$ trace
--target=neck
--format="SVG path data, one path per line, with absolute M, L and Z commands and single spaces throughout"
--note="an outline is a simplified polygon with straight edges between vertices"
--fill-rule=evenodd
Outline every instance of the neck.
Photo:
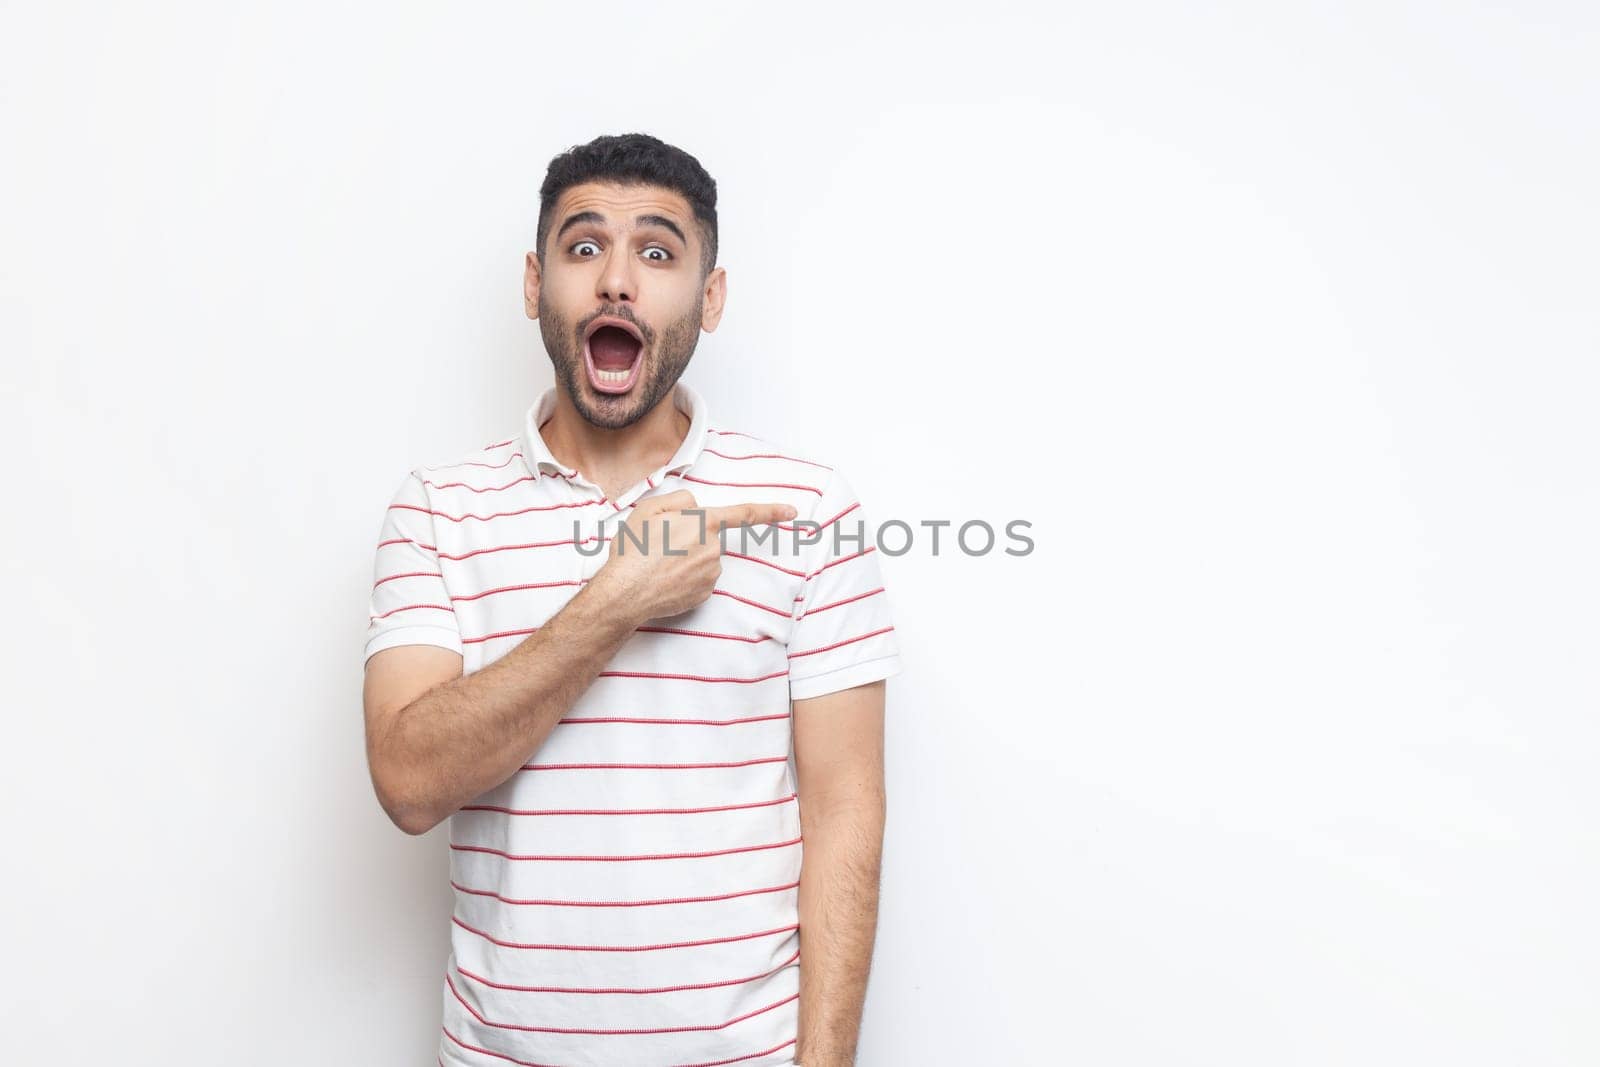
M 583 418 L 564 389 L 558 389 L 554 409 L 548 420 L 538 430 L 557 461 L 577 469 L 611 495 L 618 494 L 673 457 L 687 435 L 691 420 L 675 406 L 676 385 L 641 418 L 626 427 L 612 429 L 596 426 Z

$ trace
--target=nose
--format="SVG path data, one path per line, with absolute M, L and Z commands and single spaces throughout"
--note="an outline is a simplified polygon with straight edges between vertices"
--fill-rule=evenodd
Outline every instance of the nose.
M 632 302 L 638 296 L 632 256 L 627 247 L 627 242 L 620 242 L 609 250 L 597 280 L 596 296 L 608 303 Z

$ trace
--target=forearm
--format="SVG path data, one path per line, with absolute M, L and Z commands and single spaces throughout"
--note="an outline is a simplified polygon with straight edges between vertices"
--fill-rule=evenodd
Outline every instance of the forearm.
M 502 657 L 482 669 L 434 687 L 400 711 L 375 747 L 374 767 L 381 767 L 398 823 L 413 833 L 424 832 L 477 796 L 508 778 L 525 762 L 640 623 L 628 608 L 625 597 L 606 583 L 591 581 L 545 624 Z
M 799 891 L 801 935 L 801 980 L 797 1061 L 804 1067 L 848 1067 L 853 1064 L 876 930 L 885 806 L 882 793 L 865 792 L 849 800 L 802 808 L 803 857 Z

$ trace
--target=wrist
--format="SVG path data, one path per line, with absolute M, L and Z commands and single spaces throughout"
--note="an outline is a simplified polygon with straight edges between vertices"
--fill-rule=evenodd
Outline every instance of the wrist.
M 595 614 L 624 628 L 630 632 L 650 617 L 643 597 L 608 562 L 586 584 L 584 590 Z

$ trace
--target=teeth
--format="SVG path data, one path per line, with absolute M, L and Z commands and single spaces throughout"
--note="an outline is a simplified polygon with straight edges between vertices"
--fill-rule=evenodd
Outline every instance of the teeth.
M 630 371 L 614 371 L 595 368 L 596 374 L 600 381 L 609 384 L 620 384 L 626 381 L 629 377 Z

